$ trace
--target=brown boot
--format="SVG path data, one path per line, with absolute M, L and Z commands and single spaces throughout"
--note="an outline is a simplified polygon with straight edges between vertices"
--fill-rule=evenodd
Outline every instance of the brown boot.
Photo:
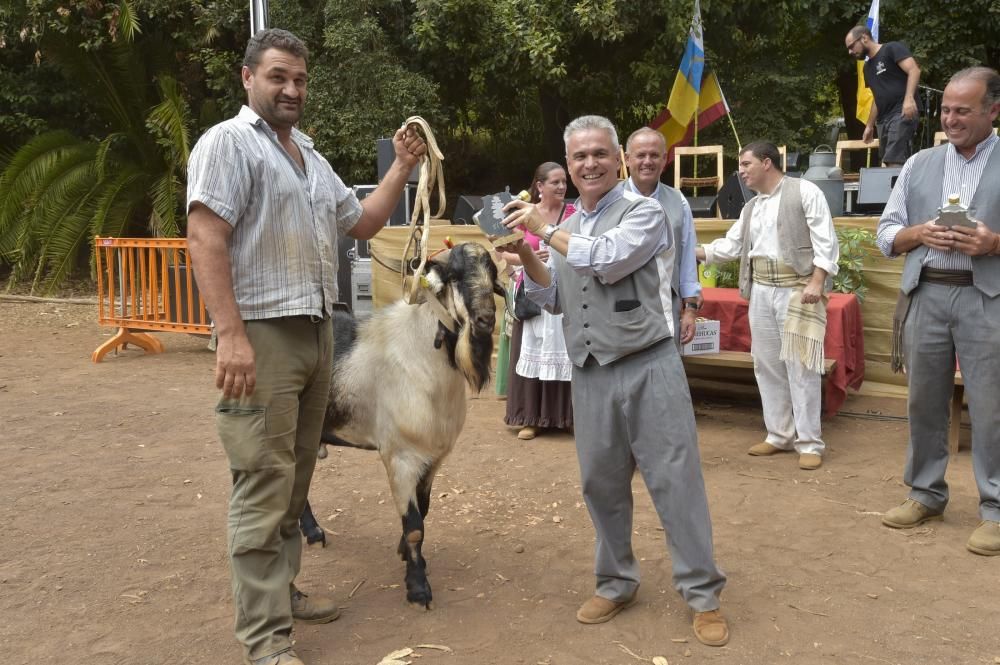
M 585 624 L 597 624 L 606 622 L 610 620 L 623 610 L 632 605 L 636 602 L 635 596 L 625 601 L 619 602 L 613 601 L 598 595 L 595 595 L 584 603 L 579 609 L 576 615 L 578 621 Z
M 307 624 L 321 624 L 331 622 L 339 617 L 340 611 L 334 600 L 320 596 L 310 596 L 301 592 L 293 584 L 291 595 L 292 618 Z
M 757 444 L 748 449 L 748 454 L 752 456 L 769 456 L 790 451 L 775 446 L 765 441 Z
M 1000 522 L 985 520 L 984 519 L 970 537 L 967 543 L 967 549 L 974 553 L 986 556 L 993 556 L 1000 555 Z
M 720 610 L 694 613 L 693 628 L 696 638 L 703 644 L 710 646 L 723 646 L 729 642 L 729 630 L 727 621 L 722 615 Z
M 889 527 L 903 529 L 915 527 L 927 521 L 942 519 L 942 512 L 937 512 L 922 503 L 908 498 L 900 505 L 886 512 L 883 517 L 882 524 Z
M 303 661 L 299 659 L 290 647 L 278 653 L 254 659 L 244 658 L 245 665 L 304 665 Z

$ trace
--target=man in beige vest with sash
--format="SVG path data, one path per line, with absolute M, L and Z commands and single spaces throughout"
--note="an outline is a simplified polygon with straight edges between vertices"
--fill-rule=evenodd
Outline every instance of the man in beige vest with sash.
M 749 449 L 749 455 L 764 456 L 795 450 L 799 455 L 799 467 L 811 471 L 820 467 L 825 446 L 821 436 L 821 374 L 823 369 L 827 278 L 836 274 L 839 248 L 829 208 L 822 191 L 812 183 L 783 175 L 777 146 L 767 142 L 753 142 L 742 149 L 738 169 L 746 185 L 758 194 L 745 205 L 738 220 L 723 237 L 697 250 L 698 259 L 710 264 L 739 260 L 739 293 L 748 300 L 754 370 L 761 397 L 767 438 Z
M 905 163 L 879 223 L 877 242 L 882 252 L 891 258 L 906 253 L 901 283 L 901 297 L 893 330 L 903 336 L 894 346 L 894 368 L 905 366 L 908 377 L 910 438 L 903 481 L 912 488 L 905 503 L 885 513 L 882 524 L 895 528 L 912 528 L 929 520 L 941 519 L 949 497 L 945 476 L 949 455 L 947 444 L 949 404 L 957 355 L 964 381 L 972 426 L 972 462 L 980 497 L 980 523 L 967 542 L 967 549 L 980 555 L 1000 555 L 1000 145 L 992 127 L 1000 112 L 1000 73 L 985 67 L 972 67 L 956 73 L 943 91 L 940 121 L 949 143 L 919 152 Z M 953 193 L 968 210 L 969 226 L 947 226 L 938 214 Z
M 584 497 L 596 531 L 596 593 L 577 610 L 576 619 L 585 624 L 604 623 L 635 602 L 639 583 L 639 567 L 631 546 L 633 507 L 632 478 L 639 469 L 665 531 L 673 565 L 674 585 L 694 613 L 693 626 L 696 637 L 706 645 L 721 646 L 729 642 L 728 624 L 720 612 L 719 596 L 727 579 L 714 563 L 711 523 L 700 463 L 693 409 L 677 346 L 674 342 L 671 278 L 675 252 L 663 209 L 656 201 L 626 191 L 618 181 L 619 147 L 615 127 L 604 117 L 586 115 L 569 123 L 564 134 L 569 174 L 580 194 L 576 212 L 559 226 L 548 225 L 534 206 L 519 200 L 508 204 L 508 228 L 520 225 L 543 238 L 551 250 L 548 265 L 543 264 L 525 243 L 517 247 L 526 273 L 525 283 L 527 295 L 553 313 L 562 312 L 568 354 L 573 363 L 572 386 L 575 436 Z

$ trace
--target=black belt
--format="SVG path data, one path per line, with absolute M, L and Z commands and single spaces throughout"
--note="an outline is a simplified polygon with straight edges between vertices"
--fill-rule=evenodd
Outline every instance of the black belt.
M 973 271 L 964 271 L 944 270 L 926 267 L 921 270 L 919 282 L 924 283 L 929 283 L 963 287 L 964 286 L 973 286 Z
M 324 322 L 326 320 L 324 316 L 308 315 L 293 315 L 289 316 L 278 317 L 278 320 L 287 321 L 301 321 L 316 324 Z

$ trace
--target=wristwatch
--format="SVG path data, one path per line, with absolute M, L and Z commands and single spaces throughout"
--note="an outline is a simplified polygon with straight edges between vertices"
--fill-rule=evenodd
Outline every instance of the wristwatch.
M 684 301 L 684 308 L 696 311 L 696 312 L 700 309 L 698 303 L 690 301 Z
M 542 240 L 547 244 L 549 244 L 553 235 L 556 231 L 558 227 L 551 224 L 547 224 L 544 228 L 542 236 Z

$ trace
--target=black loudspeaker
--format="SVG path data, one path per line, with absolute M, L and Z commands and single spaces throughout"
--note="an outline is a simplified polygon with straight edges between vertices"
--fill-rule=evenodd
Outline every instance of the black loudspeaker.
M 395 152 L 393 148 L 391 139 L 376 139 L 378 181 L 382 180 L 395 159 Z M 419 182 L 419 166 L 415 166 L 408 177 L 407 182 L 415 184 Z
M 474 224 L 473 215 L 483 208 L 482 196 L 475 196 L 463 195 L 458 197 L 454 211 L 452 215 L 452 224 Z
M 860 171 L 856 211 L 861 212 L 882 212 L 901 171 L 901 167 L 877 167 L 873 168 L 861 168 Z
M 715 218 L 714 209 L 719 196 L 716 195 L 705 196 L 685 197 L 691 209 L 693 218 Z
M 733 172 L 726 180 L 719 192 L 718 199 L 721 218 L 726 219 L 738 219 L 743 207 L 755 194 L 745 185 L 737 172 Z

